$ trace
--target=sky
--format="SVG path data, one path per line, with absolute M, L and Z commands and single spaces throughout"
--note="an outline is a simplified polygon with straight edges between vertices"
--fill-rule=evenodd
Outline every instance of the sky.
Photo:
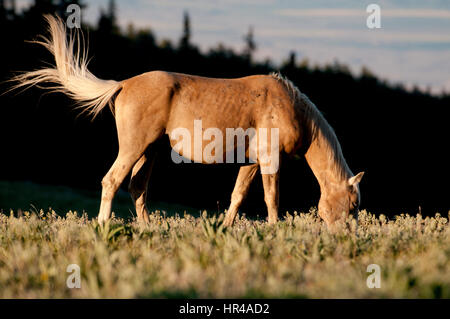
M 393 83 L 402 83 L 409 88 L 416 85 L 424 89 L 429 88 L 434 93 L 441 93 L 443 89 L 450 93 L 450 0 L 292 0 L 116 0 L 119 23 L 124 30 L 129 23 L 133 23 L 135 27 L 150 28 L 160 41 L 164 38 L 177 42 L 181 34 L 183 12 L 188 11 L 191 19 L 192 41 L 204 51 L 221 43 L 240 51 L 244 48 L 243 37 L 251 26 L 253 27 L 257 49 L 254 56 L 258 60 L 269 58 L 277 64 L 286 59 L 291 51 L 295 51 L 298 61 L 308 58 L 310 65 L 330 63 L 336 60 L 342 63 L 349 65 L 354 74 L 359 74 L 362 66 L 366 66 L 376 75 Z M 107 7 L 108 0 L 85 0 L 86 7 L 82 13 L 83 20 L 89 23 L 97 23 L 101 9 Z M 366 11 L 367 5 L 378 4 L 381 9 L 381 29 L 369 29 L 365 23 L 369 15 Z M 18 6 L 26 6 L 32 0 L 18 0 Z

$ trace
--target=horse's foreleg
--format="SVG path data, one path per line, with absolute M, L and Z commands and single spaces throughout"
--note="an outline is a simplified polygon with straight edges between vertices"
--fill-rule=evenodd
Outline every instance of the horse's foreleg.
M 279 171 L 275 172 L 277 173 L 271 174 L 262 174 L 263 183 L 264 191 L 264 197 L 268 212 L 268 220 L 269 224 L 275 224 L 278 219 L 279 193 Z
M 135 205 L 138 221 L 142 223 L 149 223 L 149 215 L 147 207 L 146 202 L 148 183 L 151 173 L 156 153 L 154 149 L 150 146 L 144 154 L 133 167 L 130 182 L 128 188 L 133 201 Z
M 117 191 L 124 179 L 138 159 L 141 154 L 131 153 L 127 153 L 119 151 L 119 153 L 117 158 L 108 172 L 102 180 L 102 188 L 101 203 L 98 217 L 98 221 L 102 223 L 106 222 L 110 217 L 111 213 L 112 201 Z
M 226 215 L 224 222 L 224 226 L 232 226 L 240 205 L 247 194 L 250 185 L 255 176 L 258 169 L 258 164 L 251 164 L 253 165 L 244 166 L 240 168 L 234 189 L 231 198 L 231 203 Z

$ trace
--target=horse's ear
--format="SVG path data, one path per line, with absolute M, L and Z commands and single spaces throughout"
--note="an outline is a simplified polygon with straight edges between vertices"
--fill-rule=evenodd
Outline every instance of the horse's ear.
M 361 172 L 356 175 L 350 178 L 349 178 L 348 182 L 350 186 L 354 186 L 360 183 L 361 180 L 364 174 L 364 172 Z

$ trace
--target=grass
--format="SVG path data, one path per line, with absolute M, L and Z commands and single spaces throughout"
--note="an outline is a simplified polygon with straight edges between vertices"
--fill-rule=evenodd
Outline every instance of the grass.
M 288 214 L 276 225 L 272 226 L 261 220 L 251 220 L 241 216 L 233 228 L 223 228 L 223 215 L 162 213 L 158 211 L 152 213 L 150 225 L 141 226 L 135 220 L 116 217 L 102 227 L 86 213 L 68 212 L 23 208 L 21 216 L 5 207 L 8 190 L 13 207 L 23 207 L 26 198 L 14 198 L 14 189 L 24 189 L 24 185 L 18 184 L 6 189 L 1 189 L 0 238 L 0 298 L 244 298 L 450 298 L 450 230 L 448 218 L 437 214 L 433 217 L 412 216 L 403 214 L 390 220 L 383 215 L 378 216 L 364 211 L 360 212 L 358 225 L 353 218 L 336 233 L 329 233 L 315 211 Z M 63 188 L 56 191 L 49 186 L 35 188 L 35 203 L 44 203 L 43 197 L 48 195 L 47 201 L 55 200 L 58 207 L 75 207 L 89 203 L 89 196 Z M 81 272 L 81 288 L 68 289 L 66 282 L 68 277 L 67 267 L 72 264 L 79 265 Z M 366 267 L 371 264 L 378 264 L 381 270 L 381 288 L 368 288 L 366 282 L 369 275 Z M 33 189 L 36 185 L 25 185 Z M 27 196 L 25 190 L 20 197 Z
M 273 227 L 264 222 L 240 218 L 232 229 L 223 228 L 221 221 L 224 215 L 208 217 L 206 213 L 196 218 L 191 215 L 166 217 L 158 213 L 152 214 L 150 225 L 143 227 L 134 221 L 128 222 L 116 217 L 103 227 L 84 215 L 69 212 L 65 217 L 41 211 L 37 213 L 25 212 L 22 218 L 0 213 L 0 298 L 102 298 L 159 297 L 251 298 L 255 297 L 298 298 L 450 298 L 450 232 L 447 218 L 437 215 L 431 218 L 403 215 L 391 220 L 364 212 L 360 213 L 357 235 L 355 220 L 349 220 L 350 229 L 343 229 L 335 234 L 330 234 L 314 212 L 291 215 Z M 381 288 L 369 289 L 365 283 L 369 274 L 365 271 L 370 263 L 381 266 Z M 81 289 L 67 289 L 66 281 L 69 274 L 66 270 L 69 264 L 78 264 L 81 270 Z

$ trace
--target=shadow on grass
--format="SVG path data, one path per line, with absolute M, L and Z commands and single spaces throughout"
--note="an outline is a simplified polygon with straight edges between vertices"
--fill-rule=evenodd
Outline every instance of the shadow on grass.
M 11 209 L 15 212 L 20 211 L 33 211 L 42 209 L 46 212 L 52 209 L 59 215 L 64 216 L 69 211 L 76 211 L 80 214 L 86 212 L 90 218 L 96 218 L 99 209 L 101 192 L 70 188 L 65 186 L 43 185 L 25 181 L 0 181 L 0 211 L 8 215 Z M 129 194 L 123 190 L 119 190 L 113 202 L 113 211 L 116 216 L 126 219 L 135 216 L 135 211 Z M 200 210 L 190 207 L 163 202 L 153 202 L 149 201 L 148 206 L 150 211 L 154 211 L 158 210 L 165 213 L 169 216 L 177 214 L 183 216 L 185 212 L 195 216 L 200 214 Z

